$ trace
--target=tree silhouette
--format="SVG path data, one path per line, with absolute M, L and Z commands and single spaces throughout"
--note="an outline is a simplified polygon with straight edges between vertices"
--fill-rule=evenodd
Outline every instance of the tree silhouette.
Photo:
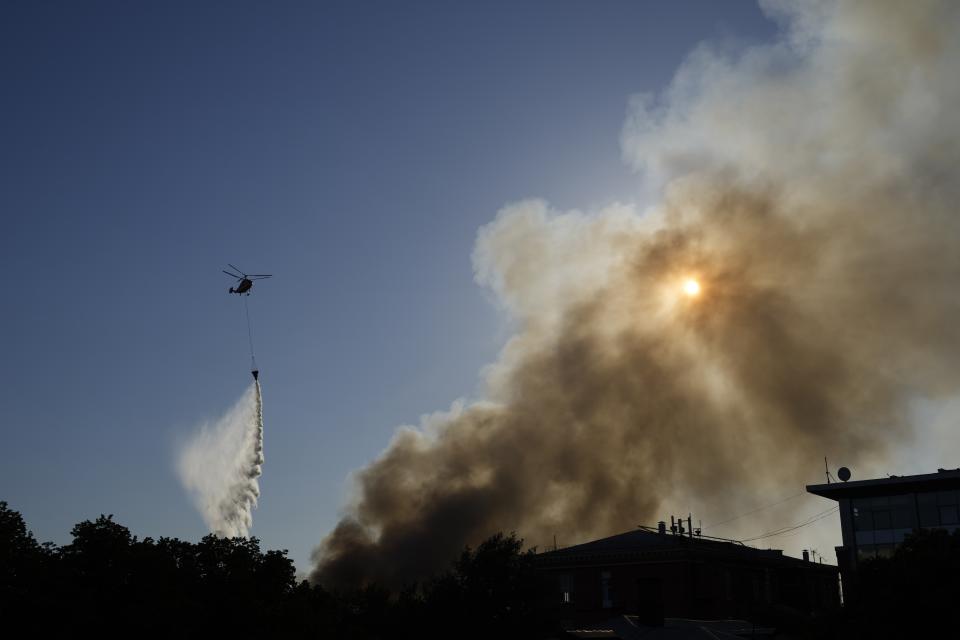
M 40 545 L 28 529 L 20 513 L 9 509 L 7 501 L 0 501 L 0 614 L 0 618 L 5 618 L 17 611 L 32 615 L 38 607 L 38 594 L 43 591 L 49 568 L 50 546 Z
M 881 638 L 894 637 L 918 637 L 925 630 L 935 630 L 945 624 L 955 626 L 949 619 L 960 597 L 960 528 L 952 532 L 942 529 L 923 529 L 910 534 L 889 558 L 877 558 L 866 561 L 860 566 L 857 598 L 852 607 L 851 620 L 861 637 Z
M 469 637 L 485 637 L 507 634 L 534 638 L 547 629 L 542 598 L 547 591 L 542 574 L 537 572 L 533 563 L 534 551 L 522 552 L 523 540 L 512 533 L 508 536 L 498 533 L 481 543 L 476 549 L 466 548 L 448 571 L 426 585 L 424 595 L 428 615 L 436 624 L 439 635 L 447 635 L 457 629 L 457 633 Z M 462 624 L 469 619 L 469 625 Z
M 497 533 L 474 549 L 466 548 L 444 573 L 422 585 L 410 585 L 396 594 L 375 585 L 347 592 L 333 592 L 305 581 L 297 582 L 294 567 L 285 550 L 261 550 L 258 538 L 222 538 L 211 534 L 194 543 L 172 538 L 138 538 L 107 514 L 79 523 L 71 529 L 72 541 L 61 547 L 39 544 L 28 530 L 22 516 L 0 501 L 0 610 L 7 629 L 28 628 L 33 635 L 189 637 L 282 637 L 299 636 L 334 637 L 363 640 L 416 635 L 420 637 L 540 637 L 547 628 L 537 602 L 543 589 L 529 552 L 522 552 L 522 539 Z

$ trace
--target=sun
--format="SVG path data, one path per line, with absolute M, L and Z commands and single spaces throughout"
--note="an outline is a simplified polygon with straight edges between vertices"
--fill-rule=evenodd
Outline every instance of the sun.
M 697 280 L 692 278 L 689 278 L 684 281 L 683 286 L 683 293 L 689 297 L 695 297 L 699 295 L 701 291 L 701 286 Z

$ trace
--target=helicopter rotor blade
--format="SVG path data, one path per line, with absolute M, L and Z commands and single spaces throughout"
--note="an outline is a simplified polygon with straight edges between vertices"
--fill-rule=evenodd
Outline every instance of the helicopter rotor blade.
M 249 278 L 259 278 L 259 279 L 272 277 L 272 274 L 250 274 L 246 276 Z
M 235 266 L 229 263 L 228 262 L 228 266 L 229 266 L 237 272 L 245 275 L 243 271 Z
M 222 270 L 222 272 L 234 278 L 238 279 L 242 279 L 242 277 L 236 274 L 228 272 L 229 271 Z

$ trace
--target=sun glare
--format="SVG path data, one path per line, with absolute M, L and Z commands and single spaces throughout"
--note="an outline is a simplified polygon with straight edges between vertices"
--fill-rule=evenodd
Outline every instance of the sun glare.
M 700 294 L 701 288 L 699 282 L 695 279 L 689 278 L 683 284 L 683 292 L 689 297 L 695 297 Z

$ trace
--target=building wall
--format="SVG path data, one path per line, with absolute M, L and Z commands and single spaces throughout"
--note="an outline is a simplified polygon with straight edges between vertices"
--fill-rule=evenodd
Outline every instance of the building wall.
M 554 599 L 573 612 L 600 612 L 640 614 L 711 619 L 734 618 L 753 618 L 772 607 L 788 607 L 803 613 L 832 610 L 840 606 L 836 572 L 821 566 L 774 567 L 761 564 L 699 559 L 652 562 L 598 564 L 586 566 L 551 567 L 547 570 L 553 575 L 557 589 Z
M 954 529 L 960 526 L 960 490 L 948 490 L 914 493 L 898 493 L 879 497 L 859 498 L 841 501 L 840 508 L 848 514 L 847 518 L 841 518 L 844 546 L 853 548 L 852 552 L 857 562 L 877 556 L 886 557 L 892 555 L 895 548 L 916 528 L 937 528 Z

